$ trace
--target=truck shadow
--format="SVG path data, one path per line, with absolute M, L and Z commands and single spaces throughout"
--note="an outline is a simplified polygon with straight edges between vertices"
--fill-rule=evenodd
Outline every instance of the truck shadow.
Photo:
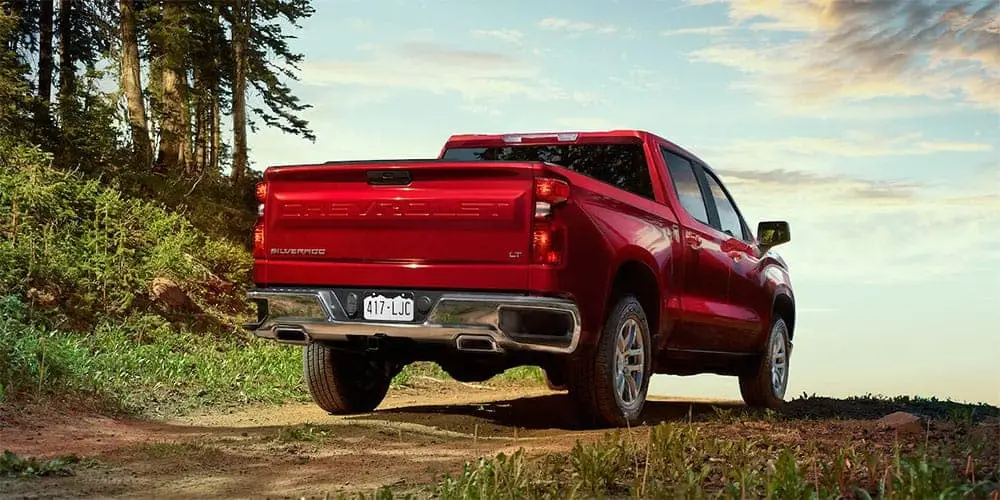
M 839 399 L 814 396 L 790 401 L 779 413 L 748 408 L 742 402 L 732 401 L 713 402 L 657 399 L 647 401 L 642 420 L 644 425 L 654 425 L 664 422 L 721 422 L 765 420 L 791 421 L 812 420 L 873 420 L 898 411 L 913 413 L 930 419 L 967 419 L 971 421 L 993 420 L 1000 417 L 1000 408 L 990 405 L 919 399 L 899 398 L 889 399 L 869 397 Z M 580 430 L 594 427 L 580 419 L 567 394 L 554 394 L 472 404 L 426 405 L 380 410 L 371 415 L 384 420 L 431 425 L 446 429 L 471 433 L 477 424 L 481 429 L 491 425 L 499 432 L 503 428 L 531 430 L 559 429 L 564 430 Z
M 463 432 L 473 430 L 468 427 L 478 423 L 495 426 L 531 430 L 557 429 L 566 430 L 578 430 L 593 427 L 580 419 L 567 394 L 553 394 L 507 400 L 470 404 L 424 405 L 380 410 L 371 415 L 384 420 L 425 424 Z M 671 421 L 704 420 L 719 414 L 744 408 L 741 402 L 701 402 L 652 400 L 647 402 L 643 415 L 644 424 L 649 425 Z

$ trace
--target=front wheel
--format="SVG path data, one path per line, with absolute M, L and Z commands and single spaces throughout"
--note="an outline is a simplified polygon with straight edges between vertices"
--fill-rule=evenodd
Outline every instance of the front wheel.
M 349 352 L 335 349 L 324 343 L 314 342 L 307 345 L 303 350 L 303 368 L 305 381 L 314 402 L 324 410 L 332 414 L 342 414 L 365 413 L 374 410 L 385 398 L 393 376 L 399 368 L 394 363 L 362 353 Z
M 783 318 L 775 316 L 764 351 L 759 362 L 753 371 L 740 377 L 739 381 L 742 398 L 748 406 L 776 410 L 780 408 L 783 404 L 789 378 L 789 358 L 791 347 L 788 328 Z
M 585 418 L 598 425 L 622 426 L 637 424 L 645 403 L 652 365 L 651 352 L 651 337 L 648 323 L 643 307 L 633 295 L 624 295 L 611 311 L 595 349 L 589 351 L 591 355 L 573 361 L 567 381 L 570 395 Z

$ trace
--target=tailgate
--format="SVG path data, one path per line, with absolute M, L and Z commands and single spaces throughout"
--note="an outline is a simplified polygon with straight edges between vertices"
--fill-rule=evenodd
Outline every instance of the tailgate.
M 529 252 L 534 163 L 506 162 L 453 162 L 437 160 L 416 161 L 344 162 L 313 166 L 283 167 L 268 170 L 265 176 L 267 187 L 264 216 L 265 256 L 268 261 L 293 261 L 311 265 L 314 272 L 322 274 L 324 264 L 340 264 L 336 269 L 345 270 L 344 264 L 357 264 L 352 273 L 335 272 L 324 284 L 335 285 L 363 284 L 365 267 L 388 266 L 401 270 L 439 266 L 441 271 L 457 276 L 432 284 L 468 288 L 475 282 L 477 266 L 504 266 L 504 272 L 523 274 L 526 283 Z M 272 266 L 268 282 L 292 282 L 279 275 L 281 266 Z

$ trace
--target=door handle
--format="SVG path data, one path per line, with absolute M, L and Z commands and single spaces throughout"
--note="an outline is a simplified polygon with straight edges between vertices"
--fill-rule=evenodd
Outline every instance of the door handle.
M 733 259 L 734 261 L 739 262 L 742 258 L 742 253 L 738 251 L 729 251 L 728 253 L 729 257 Z

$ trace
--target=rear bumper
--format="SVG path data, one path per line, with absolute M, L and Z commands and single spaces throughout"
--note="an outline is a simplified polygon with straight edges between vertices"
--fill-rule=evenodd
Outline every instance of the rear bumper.
M 427 311 L 413 322 L 397 323 L 367 321 L 351 318 L 357 316 L 356 304 L 349 315 L 342 302 L 344 290 L 317 288 L 266 288 L 250 291 L 247 296 L 258 305 L 258 322 L 244 326 L 259 337 L 289 344 L 307 344 L 314 341 L 342 341 L 357 337 L 387 337 L 409 339 L 414 341 L 451 344 L 461 351 L 502 353 L 508 350 L 523 350 L 567 354 L 575 350 L 580 340 L 581 324 L 578 307 L 571 301 L 548 297 L 507 294 L 428 292 L 430 303 Z

